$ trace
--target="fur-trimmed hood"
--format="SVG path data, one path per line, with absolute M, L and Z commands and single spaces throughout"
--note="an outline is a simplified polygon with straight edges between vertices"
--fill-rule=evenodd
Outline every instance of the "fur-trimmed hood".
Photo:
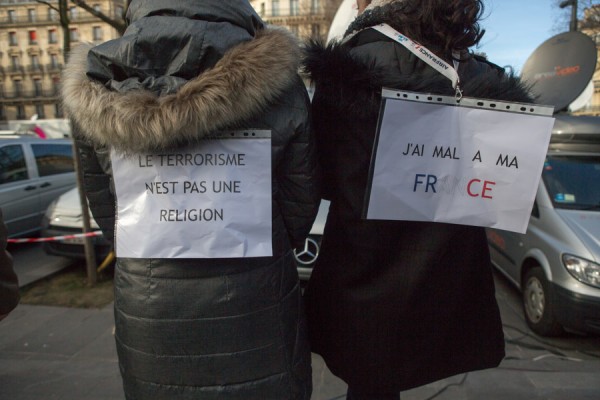
M 391 52 L 378 46 L 392 46 L 390 40 L 374 30 L 366 30 L 344 43 L 332 42 L 327 45 L 314 40 L 305 49 L 304 68 L 312 82 L 318 89 L 320 98 L 339 115 L 352 115 L 357 118 L 373 118 L 378 114 L 382 87 L 394 88 L 403 90 L 448 95 L 454 95 L 455 92 L 448 79 L 436 72 L 403 48 Z M 468 60 L 462 61 L 458 71 L 461 76 L 461 87 L 464 96 L 528 103 L 533 101 L 528 87 L 518 78 L 480 57 L 472 56 Z M 395 54 L 382 63 L 382 53 Z M 363 44 L 365 50 L 360 49 Z
M 104 84 L 88 76 L 88 54 L 93 46 L 81 45 L 74 49 L 63 74 L 62 98 L 65 112 L 87 139 L 97 144 L 110 146 L 123 153 L 131 153 L 163 149 L 198 140 L 217 130 L 233 128 L 256 115 L 278 97 L 294 83 L 301 56 L 296 39 L 292 34 L 282 29 L 270 27 L 258 31 L 254 38 L 231 47 L 215 64 L 181 86 L 176 92 L 163 95 L 151 90 L 140 89 L 120 91 L 110 89 Z

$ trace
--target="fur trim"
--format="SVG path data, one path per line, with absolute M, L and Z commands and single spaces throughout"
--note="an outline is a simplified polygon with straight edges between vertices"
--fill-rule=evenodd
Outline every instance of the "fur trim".
M 300 52 L 296 38 L 284 29 L 270 28 L 259 32 L 254 40 L 242 43 L 233 48 L 212 68 L 187 83 L 175 94 L 159 97 L 150 92 L 139 90 L 121 93 L 109 90 L 99 83 L 91 80 L 86 76 L 89 45 L 80 45 L 73 51 L 63 74 L 62 96 L 65 113 L 81 130 L 80 134 L 95 143 L 110 146 L 121 152 L 132 153 L 169 148 L 184 143 L 200 139 L 216 131 L 233 127 L 254 116 L 290 87 L 297 72 L 300 60 Z
M 377 117 L 380 105 L 382 87 L 388 87 L 403 90 L 453 96 L 454 92 L 447 78 L 437 73 L 425 76 L 404 75 L 392 76 L 384 74 L 382 68 L 373 61 L 351 55 L 349 47 L 335 42 L 325 46 L 319 42 L 312 42 L 306 47 L 304 66 L 310 78 L 319 90 L 319 97 L 340 115 L 350 115 L 359 119 L 371 119 Z M 485 72 L 464 81 L 461 85 L 464 96 L 527 103 L 532 103 L 529 88 L 521 80 L 490 65 Z M 471 60 L 465 62 L 486 63 L 481 60 Z

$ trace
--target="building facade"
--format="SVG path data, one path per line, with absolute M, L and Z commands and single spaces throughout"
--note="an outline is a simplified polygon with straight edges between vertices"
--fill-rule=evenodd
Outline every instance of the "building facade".
M 600 116 L 600 4 L 589 7 L 585 10 L 583 19 L 579 23 L 580 30 L 592 38 L 595 42 L 599 61 L 596 66 L 596 70 L 592 78 L 593 86 L 593 94 L 591 99 L 586 106 L 581 109 L 576 111 L 575 114 L 582 115 Z
M 326 39 L 329 28 L 342 0 L 251 0 L 250 3 L 256 11 L 266 23 L 286 27 L 301 39 L 314 38 L 319 38 Z
M 0 0 L 0 125 L 9 120 L 29 119 L 36 115 L 40 119 L 63 118 L 59 102 L 60 74 L 64 64 L 63 40 L 64 34 L 59 22 L 59 14 L 55 9 L 43 3 L 29 0 Z M 118 32 L 108 24 L 93 16 L 88 12 L 68 2 L 68 13 L 70 21 L 68 31 L 71 41 L 71 48 L 82 42 L 100 43 L 118 37 Z M 123 15 L 124 0 L 92 0 L 87 3 L 111 18 L 118 19 Z M 51 4 L 58 8 L 58 0 L 50 0 Z

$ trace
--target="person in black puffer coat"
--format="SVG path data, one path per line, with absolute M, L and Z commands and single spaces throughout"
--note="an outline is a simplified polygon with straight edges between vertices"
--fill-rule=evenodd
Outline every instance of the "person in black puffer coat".
M 4 319 L 17 305 L 20 297 L 19 294 L 18 278 L 13 269 L 13 261 L 11 256 L 6 249 L 8 237 L 7 229 L 3 219 L 2 211 L 0 208 L 0 320 Z
M 302 245 L 315 219 L 319 201 L 316 155 L 309 120 L 309 98 L 298 72 L 301 52 L 294 36 L 285 30 L 265 26 L 247 1 L 133 0 L 127 14 L 129 25 L 123 37 L 93 47 L 81 45 L 74 49 L 64 73 L 62 97 L 66 113 L 71 120 L 84 171 L 84 190 L 94 217 L 108 239 L 116 236 L 115 301 L 116 345 L 127 400 L 237 399 L 242 400 L 309 400 L 311 393 L 311 368 L 303 305 L 292 248 Z M 192 149 L 214 133 L 241 129 L 271 131 L 271 179 L 272 216 L 267 217 L 272 227 L 272 256 L 245 258 L 128 258 L 119 255 L 119 230 L 114 218 L 127 206 L 119 196 L 117 171 L 111 153 L 129 156 Z M 161 236 L 163 225 L 158 223 L 149 230 L 137 229 L 133 241 L 143 242 Z M 188 232 L 180 238 L 182 249 L 214 242 L 210 237 L 199 238 Z M 243 249 L 247 241 L 232 220 L 226 228 Z
M 497 366 L 504 357 L 504 340 L 484 228 L 440 223 L 365 220 L 361 218 L 383 87 L 453 96 L 455 92 L 450 81 L 398 43 L 370 27 L 384 23 L 424 46 L 449 63 L 453 64 L 453 53 L 458 55 L 458 72 L 464 96 L 520 102 L 532 102 L 528 89 L 516 78 L 505 73 L 503 69 L 468 51 L 483 35 L 477 23 L 484 6 L 479 0 L 376 0 L 370 1 L 358 0 L 359 15 L 350 26 L 343 40 L 326 45 L 314 41 L 308 45 L 305 66 L 315 86 L 312 108 L 319 160 L 323 168 L 323 196 L 331 201 L 320 254 L 305 292 L 311 349 L 323 357 L 331 371 L 349 384 L 348 399 L 398 399 L 399 392 L 456 374 Z

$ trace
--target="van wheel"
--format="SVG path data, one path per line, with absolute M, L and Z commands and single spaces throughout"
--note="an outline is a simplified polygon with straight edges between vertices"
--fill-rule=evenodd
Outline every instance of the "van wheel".
M 544 272 L 540 266 L 535 266 L 527 271 L 524 278 L 522 292 L 522 296 L 524 314 L 527 324 L 532 331 L 542 336 L 559 336 L 564 332 L 562 327 L 556 320 L 554 316 L 554 307 L 552 303 L 552 298 L 549 292 L 549 284 Z

